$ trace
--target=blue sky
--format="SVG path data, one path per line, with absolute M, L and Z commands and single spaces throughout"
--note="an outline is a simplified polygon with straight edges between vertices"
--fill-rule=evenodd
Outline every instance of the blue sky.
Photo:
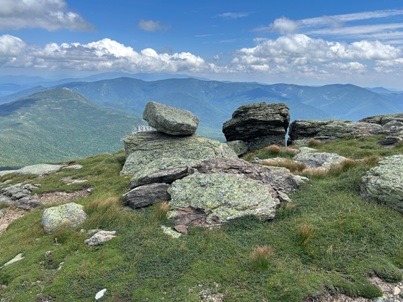
M 185 74 L 219 80 L 242 81 L 255 81 L 265 83 L 289 83 L 315 85 L 334 83 L 349 83 L 369 87 L 381 86 L 403 90 L 403 3 L 395 0 L 368 1 L 334 0 L 277 1 L 267 0 L 232 1 L 154 0 L 0 0 L 0 75 L 79 76 L 114 71 L 122 71 L 132 73 L 157 72 Z

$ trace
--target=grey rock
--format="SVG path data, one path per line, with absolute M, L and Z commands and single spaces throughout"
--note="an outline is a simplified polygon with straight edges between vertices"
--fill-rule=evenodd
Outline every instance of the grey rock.
M 227 141 L 242 140 L 248 145 L 248 150 L 258 149 L 268 145 L 274 144 L 283 145 L 285 144 L 285 137 L 290 119 L 289 109 L 285 104 L 281 103 L 275 104 L 257 103 L 242 106 L 237 109 L 233 114 L 231 119 L 227 121 L 223 124 L 223 132 L 227 140 Z
M 283 192 L 287 194 L 295 191 L 298 187 L 300 183 L 300 178 L 292 174 L 288 169 L 280 167 L 270 167 L 250 163 L 240 159 L 231 159 L 218 158 L 201 162 L 192 167 L 192 169 L 199 173 L 208 174 L 216 173 L 237 174 L 242 175 L 249 179 L 260 181 L 271 186 L 274 191 L 279 192 Z
M 4 213 L 1 208 L 0 211 L 0 219 L 3 218 L 5 214 Z
M 150 171 L 150 173 L 143 176 L 139 178 L 133 177 L 129 185 L 130 189 L 140 186 L 155 183 L 164 183 L 169 184 L 176 180 L 184 177 L 189 175 L 189 167 L 185 166 L 178 166 L 180 167 L 168 168 L 157 171 Z
M 378 144 L 385 146 L 389 146 L 394 145 L 402 141 L 402 138 L 398 137 L 388 136 L 389 137 L 382 138 L 382 139 L 378 141 Z
M 161 201 L 170 201 L 170 196 L 167 192 L 169 185 L 164 183 L 155 183 L 147 185 L 140 186 L 135 188 L 123 195 L 123 200 L 125 204 L 134 209 L 140 208 L 154 204 Z
M 395 155 L 386 158 L 379 162 L 379 165 L 370 169 L 362 179 L 361 193 L 362 197 L 370 201 L 375 201 L 397 210 L 403 214 L 403 155 Z
M 126 161 L 121 171 L 121 175 L 132 175 L 131 187 L 151 183 L 160 178 L 165 182 L 171 182 L 177 177 L 181 177 L 186 174 L 187 168 L 201 161 L 219 157 L 232 158 L 237 158 L 237 155 L 226 145 L 216 141 L 201 137 L 197 135 L 178 137 L 168 135 L 156 131 L 152 132 L 141 132 L 124 137 L 125 150 L 127 155 Z M 162 176 L 165 172 L 166 176 Z
M 5 267 L 18 262 L 24 259 L 25 258 L 22 253 L 18 254 L 14 257 L 14 258 L 7 262 L 3 265 L 0 268 L 0 270 L 4 268 Z
M 75 203 L 68 203 L 62 205 L 45 209 L 43 213 L 42 220 L 42 225 L 47 233 L 51 233 L 60 229 L 68 227 L 75 227 L 79 225 L 87 219 L 87 215 L 84 211 L 83 206 Z
M 173 219 L 176 225 L 196 226 L 211 226 L 218 225 L 232 219 L 249 215 L 255 215 L 261 219 L 270 219 L 274 217 L 276 208 L 279 203 L 277 199 L 272 196 L 273 189 L 268 185 L 260 181 L 251 179 L 239 174 L 230 174 L 222 173 L 204 174 L 196 173 L 182 179 L 175 181 L 168 190 L 171 196 L 169 217 Z M 194 211 L 190 218 L 185 212 L 189 209 Z
M 314 139 L 323 141 L 347 138 L 356 138 L 380 134 L 384 134 L 385 131 L 381 125 L 361 122 L 357 122 L 338 120 L 295 120 L 290 124 L 289 133 L 289 144 L 295 144 L 299 140 L 303 140 Z
M 36 164 L 38 165 L 33 165 L 24 167 L 18 170 L 16 174 L 20 174 L 27 175 L 25 174 L 43 175 L 59 171 L 62 167 L 64 167 L 65 166 L 61 165 L 41 164 Z
M 294 161 L 302 163 L 311 168 L 322 168 L 329 169 L 332 164 L 338 164 L 347 158 L 334 153 L 316 152 L 303 152 L 305 153 L 300 153 L 296 155 L 293 159 Z
M 235 141 L 230 141 L 225 143 L 239 156 L 247 152 L 248 150 L 248 146 L 244 141 L 240 140 L 233 140 Z
M 147 121 L 151 127 L 153 127 L 158 131 L 171 135 L 190 135 L 194 134 L 198 126 L 199 118 L 193 114 L 189 111 L 164 105 L 159 103 L 153 102 L 149 102 L 146 106 L 143 115 L 143 119 Z
M 383 126 L 384 125 L 392 121 L 398 121 L 403 122 L 403 113 L 400 113 L 396 114 L 387 114 L 374 116 L 366 117 L 360 120 L 360 122 L 373 123 L 378 124 Z
M 106 242 L 109 241 L 115 237 L 116 233 L 116 231 L 107 231 L 101 230 L 96 233 L 89 238 L 84 241 L 87 245 L 92 246 L 97 246 L 102 245 Z
M 4 171 L 0 171 L 0 177 L 10 174 L 16 173 L 17 170 L 2 170 Z

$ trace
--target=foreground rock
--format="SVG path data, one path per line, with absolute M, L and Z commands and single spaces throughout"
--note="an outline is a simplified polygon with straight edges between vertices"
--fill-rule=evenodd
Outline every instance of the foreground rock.
M 225 122 L 223 126 L 223 131 L 227 141 L 242 140 L 247 144 L 249 150 L 254 150 L 272 144 L 285 145 L 285 137 L 290 119 L 289 109 L 285 104 L 281 103 L 277 104 L 258 103 L 239 107 L 233 114 L 231 120 Z
M 346 158 L 337 154 L 333 153 L 319 152 L 301 152 L 294 157 L 293 160 L 304 164 L 309 168 L 321 168 L 328 169 L 334 164 L 338 164 L 346 160 Z
M 154 131 L 150 132 L 141 132 L 124 137 L 125 150 L 127 155 L 125 164 L 120 175 L 131 175 L 132 177 L 130 188 L 133 188 L 142 185 L 156 183 L 170 183 L 175 180 L 188 174 L 188 168 L 203 160 L 213 159 L 218 157 L 231 158 L 238 158 L 232 149 L 225 144 L 195 135 L 180 137 L 172 136 L 158 132 Z
M 87 219 L 87 215 L 84 211 L 83 206 L 75 203 L 68 203 L 62 205 L 45 209 L 43 213 L 42 220 L 42 224 L 44 229 L 47 233 L 51 233 L 64 228 L 71 227 L 75 227 L 79 225 Z
M 255 215 L 262 219 L 268 219 L 273 218 L 275 214 L 275 210 L 279 203 L 272 195 L 272 188 L 260 181 L 250 179 L 242 175 L 221 173 L 205 174 L 196 173 L 179 180 L 175 181 L 168 190 L 171 196 L 169 216 L 174 220 L 175 224 L 190 226 L 208 226 L 217 225 L 232 219 L 248 215 Z
M 403 155 L 394 155 L 386 158 L 379 162 L 379 165 L 370 169 L 366 175 L 362 178 L 361 194 L 364 198 L 370 201 L 375 201 L 397 210 L 403 214 Z
M 172 107 L 164 105 L 159 103 L 153 102 L 149 102 L 146 106 L 143 116 L 144 120 L 148 121 L 149 125 L 157 130 L 166 134 L 173 135 L 190 135 L 194 134 L 198 126 L 199 122 L 199 118 L 190 112 L 186 110 Z
M 296 120 L 290 124 L 289 133 L 289 144 L 293 144 L 300 140 L 314 139 L 324 141 L 337 139 L 354 138 L 380 134 L 385 134 L 385 131 L 381 125 L 370 123 L 335 120 Z

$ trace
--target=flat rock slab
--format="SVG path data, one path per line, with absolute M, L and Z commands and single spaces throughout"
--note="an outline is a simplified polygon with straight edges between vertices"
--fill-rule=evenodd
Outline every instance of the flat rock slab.
M 222 173 L 204 174 L 196 173 L 179 180 L 175 181 L 168 190 L 171 196 L 169 217 L 173 218 L 175 224 L 179 225 L 194 226 L 202 226 L 217 225 L 232 219 L 249 215 L 255 215 L 261 219 L 266 220 L 274 217 L 276 208 L 279 203 L 277 199 L 272 196 L 272 188 L 268 185 L 260 181 L 249 179 L 243 175 Z M 194 209 L 196 213 L 187 211 L 189 208 Z
M 84 242 L 88 245 L 91 246 L 97 246 L 102 245 L 106 242 L 109 241 L 115 237 L 116 237 L 116 231 L 107 231 L 101 230 L 96 233 L 88 239 L 87 238 Z
M 49 233 L 68 227 L 75 227 L 79 225 L 87 219 L 87 215 L 84 211 L 83 206 L 75 203 L 68 203 L 62 205 L 45 209 L 43 213 L 42 220 L 42 224 L 46 232 Z
M 157 203 L 161 201 L 170 201 L 170 196 L 167 192 L 169 185 L 164 183 L 154 183 L 148 185 L 140 186 L 135 188 L 123 195 L 123 202 L 130 207 L 134 209 L 145 207 Z
M 199 118 L 187 110 L 172 107 L 162 104 L 154 102 L 149 102 L 146 106 L 143 115 L 144 120 L 148 121 L 149 125 L 154 128 L 158 131 L 171 135 L 190 135 L 194 134 L 198 126 L 199 122 Z
M 294 157 L 293 160 L 304 164 L 308 167 L 311 168 L 322 168 L 329 169 L 332 164 L 338 164 L 345 160 L 346 158 L 337 154 L 333 153 L 317 152 L 301 152 Z
M 26 174 L 43 175 L 59 171 L 62 167 L 64 167 L 65 166 L 61 165 L 41 164 L 36 164 L 38 165 L 33 165 L 24 167 L 16 171 L 17 174 L 21 174 L 26 175 Z
M 395 155 L 386 158 L 379 162 L 379 165 L 370 169 L 362 179 L 361 194 L 366 200 L 378 202 L 395 209 L 402 213 L 403 213 L 403 155 Z

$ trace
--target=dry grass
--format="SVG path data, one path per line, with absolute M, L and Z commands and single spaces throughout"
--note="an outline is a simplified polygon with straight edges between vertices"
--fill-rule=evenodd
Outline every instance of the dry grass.
M 162 201 L 154 206 L 153 209 L 152 218 L 154 221 L 158 221 L 162 220 L 166 218 L 166 215 L 169 210 L 170 206 L 168 202 L 164 201 Z
M 316 147 L 321 144 L 321 141 L 313 138 L 312 138 L 308 140 L 307 145 L 307 146 L 312 148 Z
M 302 172 L 306 169 L 306 165 L 302 163 L 297 162 L 290 159 L 281 159 L 275 158 L 277 159 L 266 159 L 262 161 L 261 162 L 262 165 L 271 166 L 283 167 L 288 169 L 293 173 L 294 173 L 298 174 Z
M 312 239 L 315 232 L 315 228 L 311 225 L 306 223 L 303 223 L 298 226 L 297 233 L 300 244 L 302 247 L 306 246 L 308 242 Z
M 271 247 L 266 245 L 262 246 L 255 247 L 250 256 L 251 257 L 252 265 L 255 269 L 264 269 L 268 267 L 270 257 L 272 257 L 273 253 L 273 251 Z

